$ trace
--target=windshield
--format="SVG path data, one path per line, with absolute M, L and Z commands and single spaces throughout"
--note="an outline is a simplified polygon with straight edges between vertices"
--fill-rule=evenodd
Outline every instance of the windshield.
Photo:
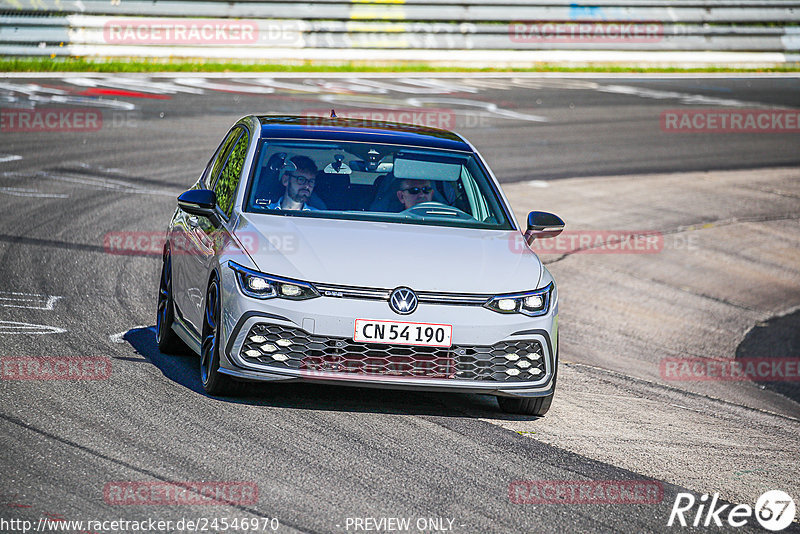
M 355 142 L 327 141 L 265 140 L 260 147 L 246 199 L 246 211 L 288 216 L 369 220 L 388 222 L 509 230 L 513 228 L 502 206 L 502 201 L 474 154 L 466 152 Z

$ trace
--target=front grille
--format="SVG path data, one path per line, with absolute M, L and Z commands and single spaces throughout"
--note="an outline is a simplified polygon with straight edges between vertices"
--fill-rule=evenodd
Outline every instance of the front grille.
M 326 373 L 340 373 L 344 375 L 369 375 L 505 382 L 530 382 L 542 379 L 546 372 L 544 355 L 541 344 L 534 340 L 502 342 L 489 346 L 455 345 L 449 348 L 354 342 L 353 339 L 312 335 L 300 329 L 271 324 L 256 324 L 249 331 L 240 352 L 242 359 L 248 363 L 264 365 L 277 369 L 299 371 L 303 374 Z
M 392 289 L 349 286 L 317 283 L 312 283 L 323 296 L 352 299 L 383 300 L 388 302 Z M 432 304 L 482 306 L 495 295 L 489 294 L 470 294 L 423 291 L 415 291 L 420 303 Z

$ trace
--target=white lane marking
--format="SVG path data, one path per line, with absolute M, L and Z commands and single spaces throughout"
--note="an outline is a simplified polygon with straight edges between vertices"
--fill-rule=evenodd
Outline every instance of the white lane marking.
M 56 95 L 47 97 L 38 95 L 30 95 L 29 101 L 39 104 L 50 104 L 54 103 L 59 104 L 104 108 L 128 111 L 136 110 L 136 105 L 132 103 L 119 100 L 112 100 L 101 98 L 81 96 L 61 95 Z
M 26 179 L 41 178 L 83 185 L 94 189 L 118 191 L 129 194 L 145 194 L 167 196 L 177 196 L 180 192 L 163 189 L 153 189 L 140 187 L 125 181 L 112 179 L 85 177 L 77 177 L 51 173 L 47 171 L 39 171 L 35 173 L 9 172 L 3 172 L 0 176 L 8 178 L 22 178 Z M 0 192 L 18 196 L 30 196 L 48 198 L 68 198 L 69 195 L 51 193 L 41 193 L 34 189 L 6 187 L 0 188 Z
M 257 83 L 277 89 L 281 89 L 299 92 L 318 93 L 322 91 L 321 87 L 311 84 L 307 82 L 303 84 L 282 82 L 277 82 L 271 78 L 266 77 L 250 78 L 243 77 L 233 79 L 231 80 L 240 83 L 244 83 L 248 84 Z
M 387 110 L 408 110 L 410 106 L 404 100 L 400 100 L 392 95 L 362 95 L 340 94 L 326 94 L 317 96 L 317 100 L 330 104 L 331 107 L 364 108 L 371 111 L 378 110 L 382 111 Z M 414 106 L 419 108 L 421 112 L 425 112 L 425 107 Z
M 403 83 L 416 84 L 433 89 L 438 89 L 439 91 L 448 93 L 459 92 L 478 93 L 479 89 L 471 86 L 458 84 L 451 81 L 446 81 L 433 78 L 413 79 L 402 78 L 400 81 Z
M 41 325 L 28 323 L 8 321 L 0 321 L 0 335 L 25 335 L 29 334 L 36 335 L 59 334 L 67 332 L 67 330 L 62 328 L 45 325 Z
M 111 100 L 100 98 L 66 94 L 63 90 L 42 87 L 34 84 L 22 84 L 0 83 L 0 89 L 16 93 L 20 93 L 26 95 L 31 102 L 42 104 L 48 104 L 52 103 L 78 105 L 104 108 L 128 110 L 136 109 L 135 105 L 131 103 L 117 100 Z
M 350 79 L 363 86 L 370 86 L 384 93 L 389 92 L 406 93 L 419 95 L 422 94 L 445 94 L 457 91 L 442 83 L 431 83 L 433 80 L 427 79 L 418 80 L 403 78 L 389 82 L 372 80 L 362 80 Z M 457 90 L 468 90 L 475 93 L 474 88 L 462 88 Z
M 51 88 L 45 88 L 36 84 L 22 84 L 0 83 L 0 89 L 23 94 L 30 95 L 41 93 L 59 94 L 60 95 L 67 94 L 67 91 Z
M 271 94 L 277 89 L 313 93 L 385 94 L 391 92 L 421 95 L 449 94 L 455 92 L 477 93 L 487 89 L 510 89 L 521 86 L 547 87 L 558 86 L 566 89 L 587 90 L 661 100 L 674 100 L 691 105 L 788 109 L 784 106 L 773 106 L 761 103 L 675 91 L 669 91 L 617 84 L 600 84 L 586 79 L 709 79 L 798 78 L 794 73 L 770 73 L 766 75 L 720 75 L 712 73 L 686 73 L 645 75 L 637 73 L 516 73 L 512 75 L 501 73 L 469 73 L 469 79 L 462 73 L 443 73 L 434 77 L 420 73 L 406 73 L 402 75 L 387 73 L 370 73 L 369 77 L 381 79 L 358 79 L 347 73 L 314 73 L 315 78 L 304 78 L 300 75 L 289 73 L 274 73 L 267 77 L 253 73 L 205 73 L 200 77 L 193 73 L 183 73 L 174 77 L 159 75 L 165 81 L 155 81 L 148 77 L 134 76 L 110 78 L 106 75 L 47 74 L 51 78 L 62 78 L 65 82 L 83 86 L 108 86 L 157 93 L 187 92 L 201 95 L 205 90 L 257 94 Z M 127 110 L 136 110 L 136 105 L 130 102 L 61 94 L 61 90 L 42 87 L 31 83 L 0 83 L 0 89 L 27 95 L 30 101 L 39 104 L 55 103 Z M 304 79 L 303 83 L 276 82 L 274 78 L 286 78 Z M 517 112 L 508 111 L 498 115 L 514 119 L 529 120 L 533 119 L 509 115 Z M 475 79 L 492 79 L 491 86 L 475 82 Z M 216 83 L 213 79 L 228 79 L 238 84 Z M 34 73 L 19 73 L 35 78 Z M 0 78 L 13 77 L 0 73 Z
M 266 94 L 274 93 L 275 89 L 270 87 L 247 85 L 239 85 L 215 83 L 206 80 L 202 78 L 198 79 L 188 78 L 175 79 L 175 83 L 198 88 L 224 92 Z
M 658 100 L 676 100 L 685 104 L 691 104 L 736 107 L 752 108 L 775 107 L 756 102 L 750 102 L 736 99 L 722 98 L 704 95 L 674 91 L 670 91 L 618 84 L 603 84 L 587 80 L 571 79 L 540 79 L 522 78 L 515 75 L 510 81 L 509 89 L 516 87 L 536 89 L 557 89 L 594 91 L 612 94 L 619 94 Z
M 104 87 L 159 94 L 173 94 L 177 93 L 204 94 L 203 90 L 198 88 L 180 85 L 169 82 L 156 82 L 141 78 L 135 79 L 119 77 L 111 78 L 92 78 L 82 76 L 78 77 L 70 77 L 64 78 L 64 82 L 83 87 Z
M 8 195 L 21 197 L 40 198 L 69 198 L 68 194 L 43 193 L 33 189 L 7 187 L 0 187 L 0 193 L 6 194 Z
M 129 332 L 133 330 L 144 329 L 150 330 L 155 332 L 155 327 L 146 325 L 138 325 L 124 331 L 109 335 L 110 342 L 117 344 L 121 344 L 125 343 L 124 336 Z
M 522 120 L 534 122 L 547 122 L 550 120 L 544 116 L 527 114 L 501 108 L 492 102 L 488 102 L 456 98 L 438 97 L 426 97 L 424 98 L 409 98 L 405 101 L 411 106 L 422 108 L 423 104 L 443 104 L 479 108 L 498 117 L 518 120 Z M 456 113 L 470 113 L 466 110 L 452 109 Z
M 176 192 L 165 190 L 151 189 L 138 187 L 133 184 L 119 180 L 85 177 L 81 178 L 54 174 L 44 171 L 39 171 L 36 176 L 48 179 L 83 185 L 96 189 L 103 189 L 119 191 L 131 194 L 146 194 L 166 196 L 176 196 Z
M 460 79 L 460 83 L 475 87 L 482 90 L 487 89 L 496 89 L 505 90 L 510 89 L 508 80 L 498 79 L 474 78 L 476 79 Z
M 215 89 L 221 91 L 252 92 L 260 93 L 265 91 L 272 93 L 276 88 L 290 91 L 317 94 L 322 92 L 352 94 L 370 94 L 377 93 L 382 94 L 388 91 L 377 89 L 368 84 L 356 79 L 341 80 L 334 82 L 323 79 L 304 79 L 302 84 L 282 82 L 275 82 L 270 76 L 260 78 L 240 78 L 230 80 L 244 85 L 230 86 L 225 85 L 222 89 Z M 204 84 L 210 83 L 204 80 Z
M 536 188 L 545 188 L 549 187 L 549 186 L 548 182 L 540 180 L 534 180 L 526 182 L 526 185 Z
M 93 171 L 98 171 L 102 173 L 111 174 L 123 174 L 122 169 L 116 168 L 110 168 L 104 167 L 100 165 L 93 165 L 83 162 L 77 162 L 77 166 L 83 169 L 87 169 Z
M 19 155 L 6 154 L 2 154 L 1 156 L 0 154 L 0 163 L 15 161 L 23 159 L 23 157 Z
M 56 302 L 63 297 L 56 296 L 16 292 L 0 292 L 0 306 L 50 311 L 54 309 Z
M 317 96 L 318 100 L 334 105 L 341 105 L 362 108 L 386 110 L 397 109 L 405 110 L 403 103 L 408 107 L 417 108 L 424 113 L 427 109 L 424 104 L 444 104 L 482 109 L 479 113 L 486 113 L 500 118 L 538 122 L 549 122 L 548 118 L 537 115 L 526 114 L 502 108 L 490 102 L 449 97 L 436 97 L 408 98 L 404 100 L 399 100 L 388 97 L 378 96 L 326 94 Z M 453 108 L 449 110 L 458 115 L 474 116 L 475 110 Z
M 124 101 L 68 94 L 68 92 L 63 90 L 43 87 L 35 84 L 13 84 L 0 82 L 0 89 L 6 90 L 15 93 L 20 93 L 26 95 L 29 101 L 35 104 L 48 104 L 52 103 L 72 105 L 76 105 L 123 110 L 129 111 L 136 109 L 135 104 Z M 19 98 L 11 97 L 10 102 L 20 102 Z M 67 81 L 66 78 L 61 81 Z
M 510 81 L 509 89 L 516 87 L 548 89 L 586 90 L 614 94 L 619 94 L 658 100 L 676 100 L 682 103 L 692 105 L 705 105 L 748 108 L 762 108 L 766 107 L 780 109 L 785 109 L 785 107 L 768 105 L 757 102 L 750 102 L 737 99 L 723 98 L 691 93 L 654 89 L 643 87 L 615 84 L 603 84 L 587 80 L 569 79 L 540 79 L 522 78 L 515 76 Z
M 658 90 L 640 87 L 619 85 L 605 85 L 595 84 L 597 91 L 606 93 L 630 95 L 643 98 L 663 100 L 670 99 L 677 100 L 685 104 L 693 104 L 736 107 L 746 108 L 753 107 L 775 107 L 760 103 L 750 102 L 734 99 L 726 99 L 696 94 Z

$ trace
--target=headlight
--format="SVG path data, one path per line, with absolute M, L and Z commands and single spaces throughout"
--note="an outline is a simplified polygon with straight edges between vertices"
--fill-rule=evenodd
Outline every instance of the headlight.
M 544 288 L 532 291 L 505 295 L 498 295 L 492 298 L 484 304 L 484 307 L 499 313 L 509 314 L 510 313 L 519 313 L 530 316 L 540 316 L 548 313 L 553 284 L 551 283 Z
M 260 299 L 281 298 L 293 300 L 305 300 L 321 296 L 310 283 L 279 277 L 255 271 L 244 267 L 230 260 L 227 265 L 235 272 L 240 290 L 249 297 Z

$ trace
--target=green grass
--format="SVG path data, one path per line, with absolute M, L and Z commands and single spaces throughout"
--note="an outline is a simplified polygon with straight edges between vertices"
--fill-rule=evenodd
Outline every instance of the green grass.
M 605 65 L 567 66 L 555 64 L 538 64 L 524 68 L 473 68 L 457 66 L 441 66 L 419 63 L 375 62 L 348 62 L 336 63 L 302 62 L 285 64 L 173 60 L 112 59 L 108 60 L 90 60 L 79 58 L 0 58 L 0 72 L 96 72 L 100 73 L 139 72 L 143 73 L 154 72 L 355 72 L 599 72 L 660 72 L 664 73 L 703 72 L 800 72 L 800 63 L 789 64 L 766 68 L 737 68 L 715 67 L 691 68 L 643 68 L 621 65 Z

